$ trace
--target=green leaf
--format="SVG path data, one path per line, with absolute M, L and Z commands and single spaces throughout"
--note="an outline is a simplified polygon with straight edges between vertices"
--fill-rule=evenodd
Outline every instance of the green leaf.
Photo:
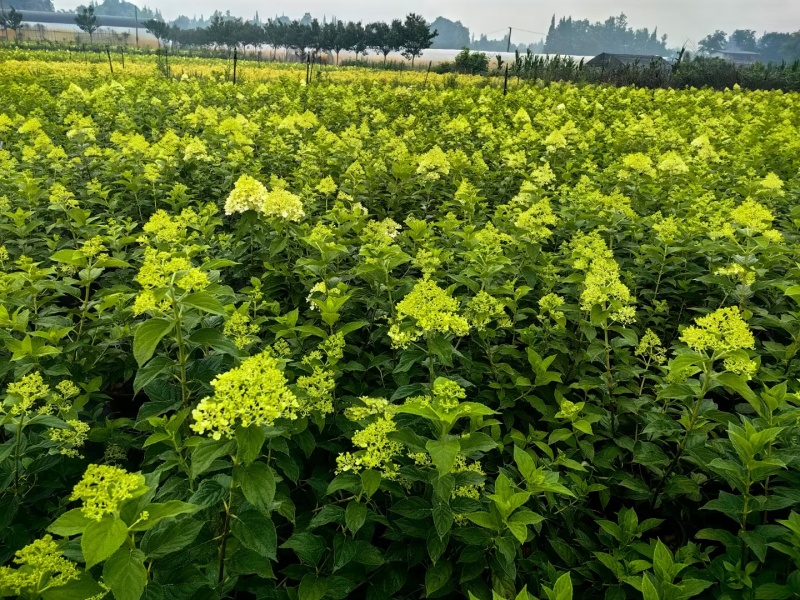
M 202 507 L 177 500 L 171 500 L 163 503 L 152 503 L 147 505 L 148 518 L 130 527 L 130 531 L 145 531 L 150 529 L 163 520 L 185 514 L 192 514 L 198 511 Z
M 47 531 L 62 537 L 68 537 L 82 533 L 86 527 L 94 521 L 85 516 L 81 509 L 75 508 L 63 514 L 53 523 L 47 529 Z
M 324 578 L 320 578 L 314 574 L 307 574 L 302 579 L 298 591 L 298 600 L 322 600 L 328 590 L 327 582 Z
M 654 572 L 658 580 L 663 582 L 672 583 L 673 579 L 672 569 L 674 562 L 671 552 L 667 548 L 660 540 L 657 540 L 654 552 L 653 563 Z
M 175 552 L 182 550 L 195 540 L 204 525 L 203 521 L 190 519 L 182 519 L 171 521 L 162 521 L 146 533 L 141 540 L 141 548 L 149 560 L 161 558 Z
M 242 354 L 239 349 L 232 340 L 223 334 L 219 329 L 209 328 L 204 328 L 193 332 L 189 339 L 191 342 L 212 348 L 222 354 L 226 354 L 234 357 L 238 357 Z
M 657 590 L 652 582 L 646 574 L 642 576 L 642 588 L 643 600 L 661 600 Z
M 451 472 L 460 448 L 459 440 L 440 441 L 438 440 L 429 440 L 426 444 L 426 448 L 434 464 L 441 475 L 447 474 Z
M 214 461 L 223 456 L 228 455 L 232 452 L 235 446 L 234 441 L 225 439 L 218 440 L 206 439 L 195 447 L 192 453 L 192 457 L 190 469 L 190 476 L 194 479 L 199 475 L 207 471 L 211 466 Z
M 264 463 L 256 462 L 248 465 L 238 465 L 233 472 L 234 483 L 239 486 L 248 502 L 255 508 L 265 514 L 269 514 L 276 489 L 276 483 L 274 474 L 271 468 Z
M 162 376 L 167 376 L 170 370 L 175 363 L 173 360 L 167 357 L 156 357 L 145 365 L 137 370 L 136 376 L 134 380 L 134 393 L 136 394 L 144 388 Z
M 261 450 L 266 439 L 266 432 L 263 427 L 256 425 L 252 425 L 246 428 L 242 427 L 237 427 L 235 435 L 238 449 L 238 458 L 246 465 L 248 465 L 257 459 L 261 454 Z
M 336 333 L 341 333 L 344 335 L 357 330 L 371 324 L 367 321 L 357 321 L 355 322 L 347 323 L 340 328 Z
M 452 527 L 454 519 L 453 513 L 448 503 L 437 497 L 433 498 L 432 514 L 436 531 L 439 537 L 442 538 L 449 532 Z
M 103 570 L 103 580 L 112 590 L 115 600 L 139 600 L 147 584 L 148 578 L 147 571 L 144 565 L 145 555 L 139 549 L 121 548 L 105 564 Z
M 487 434 L 480 432 L 472 432 L 459 439 L 460 445 L 460 449 L 462 453 L 477 452 L 488 452 L 497 448 L 498 444 Z
M 270 560 L 276 560 L 277 544 L 277 536 L 275 526 L 271 519 L 258 511 L 250 509 L 232 517 L 231 530 L 234 537 L 245 547 Z
M 81 539 L 81 549 L 88 569 L 105 560 L 115 553 L 126 540 L 128 533 L 128 527 L 122 520 L 112 516 L 106 516 L 100 521 L 92 521 L 85 529 Z
M 450 580 L 452 573 L 452 565 L 447 561 L 439 561 L 428 569 L 425 575 L 425 585 L 426 595 L 429 596 L 443 587 Z
M 775 583 L 765 583 L 756 588 L 755 595 L 756 600 L 786 600 L 794 596 L 789 587 Z
M 381 482 L 381 475 L 379 471 L 369 469 L 361 472 L 360 476 L 363 490 L 367 497 L 367 498 L 371 498 L 378 489 Z
M 354 534 L 364 525 L 368 511 L 366 504 L 361 503 L 357 501 L 352 501 L 347 504 L 345 515 L 345 519 L 346 527 Z
M 558 578 L 558 579 L 555 583 L 553 590 L 554 594 L 553 600 L 572 600 L 573 596 L 573 588 L 570 573 L 566 572 Z
M 733 373 L 725 372 L 720 374 L 716 375 L 716 379 L 726 387 L 732 389 L 736 392 L 743 398 L 755 409 L 758 414 L 762 409 L 762 404 L 756 393 L 751 390 L 743 378 Z
M 171 331 L 173 327 L 173 322 L 163 318 L 152 318 L 138 326 L 134 335 L 133 346 L 133 351 L 134 357 L 140 367 L 146 363 L 153 355 L 161 339 Z
M 209 293 L 201 291 L 189 294 L 180 300 L 181 304 L 194 308 L 203 312 L 220 316 L 227 316 L 227 313 L 222 303 Z

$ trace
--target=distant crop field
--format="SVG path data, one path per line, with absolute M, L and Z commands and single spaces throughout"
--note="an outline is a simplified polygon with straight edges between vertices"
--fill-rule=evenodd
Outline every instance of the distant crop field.
M 345 68 L 242 64 L 234 85 L 229 61 L 135 56 L 40 53 L 19 48 L 0 51 L 0 565 L 0 596 L 33 599 L 199 600 L 213 598 L 312 600 L 355 598 L 573 599 L 793 598 L 800 589 L 799 361 L 800 335 L 800 96 L 783 92 L 642 89 L 522 81 L 507 91 L 487 78 Z

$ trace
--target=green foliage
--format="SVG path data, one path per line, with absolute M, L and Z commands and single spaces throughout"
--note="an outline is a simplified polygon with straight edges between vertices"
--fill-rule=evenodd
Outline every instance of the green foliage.
M 155 77 L 153 65 L 135 56 L 115 79 L 82 62 L 43 62 L 21 49 L 0 65 L 0 169 L 0 467 L 0 596 L 30 599 L 197 599 L 232 597 L 325 600 L 348 598 L 606 599 L 789 598 L 800 596 L 800 506 L 797 447 L 800 331 L 798 97 L 785 93 L 539 85 L 503 91 L 476 78 L 340 69 L 308 82 L 303 71 L 284 66 L 246 67 L 235 91 L 215 62 L 173 57 L 181 81 Z

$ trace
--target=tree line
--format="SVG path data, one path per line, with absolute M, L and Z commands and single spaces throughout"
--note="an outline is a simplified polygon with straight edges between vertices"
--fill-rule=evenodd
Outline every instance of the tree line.
M 667 35 L 659 37 L 657 27 L 651 31 L 646 28 L 636 29 L 629 26 L 625 13 L 615 17 L 610 17 L 604 21 L 592 23 L 588 19 L 580 20 L 565 16 L 558 20 L 553 15 L 544 45 L 544 53 L 564 55 L 592 56 L 601 52 L 663 56 L 667 54 Z
M 702 39 L 698 44 L 699 49 L 708 54 L 723 51 L 754 52 L 762 62 L 771 62 L 776 63 L 784 61 L 788 62 L 800 60 L 800 31 L 793 33 L 771 32 L 764 33 L 761 37 L 757 37 L 755 30 L 739 29 L 728 35 L 725 31 L 718 30 Z
M 313 19 L 308 23 L 270 19 L 263 24 L 238 18 L 226 18 L 219 14 L 213 16 L 208 26 L 204 28 L 182 29 L 176 25 L 153 19 L 143 22 L 146 29 L 162 43 L 167 43 L 180 48 L 211 45 L 215 47 L 236 48 L 258 48 L 269 45 L 276 54 L 278 49 L 284 49 L 286 56 L 291 51 L 303 61 L 311 54 L 317 55 L 330 53 L 336 56 L 337 65 L 341 51 L 352 52 L 359 56 L 367 54 L 370 49 L 383 56 L 385 62 L 389 53 L 397 51 L 412 62 L 431 46 L 437 32 L 432 30 L 421 15 L 409 13 L 404 20 L 396 19 L 390 22 L 375 22 L 369 23 L 336 21 L 320 23 L 318 19 Z

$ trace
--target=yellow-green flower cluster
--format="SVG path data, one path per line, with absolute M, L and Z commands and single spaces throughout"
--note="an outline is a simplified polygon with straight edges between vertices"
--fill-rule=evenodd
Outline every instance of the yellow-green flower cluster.
M 451 411 L 456 409 L 459 405 L 461 400 L 466 397 L 466 390 L 456 382 L 439 376 L 435 381 L 433 385 L 433 404 L 445 411 Z
M 83 458 L 78 449 L 83 447 L 87 439 L 90 428 L 88 424 L 76 419 L 71 419 L 66 422 L 69 428 L 63 429 L 51 428 L 49 431 L 49 439 L 60 444 L 59 453 L 65 456 Z
M 461 455 L 457 455 L 452 470 L 453 473 L 460 473 L 469 472 L 484 476 L 486 472 L 482 469 L 482 465 L 477 461 L 468 462 L 466 458 Z M 481 493 L 485 486 L 485 482 L 480 483 L 456 486 L 452 493 L 452 498 L 459 497 L 469 498 L 475 500 L 479 500 Z
M 333 393 L 335 389 L 335 384 L 334 377 L 332 372 L 320 366 L 314 366 L 311 375 L 306 375 L 298 377 L 296 384 L 298 389 L 303 391 L 306 397 L 304 402 L 300 411 L 302 415 L 307 415 L 313 412 L 324 414 L 332 413 L 334 409 L 333 402 Z
M 80 576 L 76 565 L 63 556 L 58 545 L 49 534 L 44 537 L 31 543 L 15 553 L 14 563 L 20 568 L 0 567 L 0 589 L 5 589 L 11 591 L 19 597 L 38 597 L 43 590 L 61 587 Z
M 230 215 L 237 212 L 241 213 L 250 210 L 257 210 L 266 203 L 268 195 L 268 191 L 262 183 L 247 175 L 242 175 L 236 182 L 233 189 L 227 198 L 224 209 L 226 214 Z
M 743 320 L 739 309 L 735 307 L 728 307 L 719 309 L 695 320 L 696 325 L 690 326 L 683 330 L 680 339 L 696 352 L 705 352 L 709 350 L 718 355 L 729 353 L 741 349 L 752 349 L 755 345 L 755 339 L 747 323 Z
M 680 233 L 680 225 L 678 220 L 672 215 L 665 217 L 659 211 L 653 215 L 653 223 L 652 228 L 656 233 L 656 237 L 665 245 L 672 244 L 678 237 Z
M 16 415 L 20 415 L 29 413 L 37 401 L 47 399 L 50 395 L 51 390 L 48 384 L 44 382 L 43 378 L 39 372 L 35 372 L 25 376 L 17 382 L 10 384 L 7 389 L 8 394 L 19 399 L 11 408 L 11 414 Z
M 90 464 L 79 483 L 74 488 L 69 500 L 82 500 L 82 513 L 88 518 L 99 521 L 105 516 L 117 513 L 122 503 L 136 496 L 136 492 L 140 490 L 144 484 L 144 477 L 140 474 L 129 473 L 122 468 L 106 465 Z
M 522 231 L 524 236 L 530 241 L 535 242 L 539 242 L 549 237 L 552 233 L 551 227 L 557 223 L 557 217 L 553 214 L 549 199 L 543 198 L 523 212 L 519 214 L 515 222 L 515 226 Z
M 658 365 L 666 363 L 666 351 L 663 347 L 660 339 L 655 332 L 648 328 L 645 333 L 640 339 L 635 351 L 635 355 L 642 357 L 648 361 Z
M 361 233 L 361 238 L 363 243 L 373 246 L 387 246 L 393 242 L 401 229 L 400 225 L 390 218 L 379 221 L 369 221 Z
M 452 334 L 458 336 L 468 335 L 469 329 L 469 324 L 465 318 L 458 314 L 459 303 L 433 281 L 427 278 L 417 282 L 411 292 L 407 295 L 397 304 L 396 309 L 399 320 L 407 318 L 414 322 L 405 328 L 399 323 L 392 324 L 389 334 L 395 347 L 405 347 L 412 342 L 429 333 Z
M 354 454 L 349 452 L 341 454 L 337 457 L 337 473 L 348 472 L 357 473 L 366 469 L 380 470 L 386 479 L 394 479 L 397 475 L 398 466 L 393 463 L 394 457 L 401 453 L 402 448 L 401 444 L 389 439 L 388 435 L 398 429 L 391 416 L 384 415 L 357 432 L 353 436 L 352 441 L 355 446 L 362 449 Z
M 741 265 L 737 263 L 734 263 L 726 267 L 721 267 L 715 271 L 715 275 L 721 275 L 730 277 L 737 280 L 744 285 L 752 285 L 756 280 L 756 272 L 745 268 Z
M 673 151 L 669 151 L 662 155 L 661 159 L 658 164 L 658 170 L 670 175 L 677 175 L 686 173 L 690 170 L 680 155 Z
M 777 194 L 782 195 L 782 190 L 784 186 L 784 183 L 776 173 L 770 172 L 761 180 L 760 184 L 763 189 Z
M 502 255 L 504 246 L 511 244 L 515 241 L 510 235 L 501 232 L 495 227 L 493 223 L 489 222 L 483 229 L 475 232 L 474 238 L 478 245 L 479 250 L 483 253 L 489 255 Z
M 774 217 L 770 211 L 765 207 L 751 198 L 749 198 L 733 210 L 730 215 L 733 221 L 738 227 L 743 229 L 749 234 L 761 234 L 774 243 L 778 243 L 782 241 L 782 235 L 776 230 L 772 229 L 772 224 Z
M 354 406 L 348 407 L 345 411 L 345 416 L 352 421 L 361 421 L 371 416 L 381 414 L 393 413 L 393 406 L 385 398 L 375 398 L 363 396 L 359 398 L 362 406 Z
M 429 249 L 425 248 L 421 248 L 416 251 L 412 264 L 422 272 L 426 276 L 432 275 L 443 265 L 442 252 L 442 248 L 437 248 Z
M 253 343 L 253 336 L 259 332 L 259 327 L 251 322 L 250 317 L 245 313 L 236 310 L 226 321 L 223 327 L 223 334 L 233 339 L 236 346 L 240 349 L 244 349 L 248 346 Z
M 445 152 L 437 145 L 430 150 L 419 157 L 416 173 L 429 181 L 436 181 L 449 174 L 451 169 L 451 165 Z
M 236 213 L 241 213 L 252 210 L 270 218 L 281 218 L 288 221 L 300 221 L 305 215 L 302 203 L 299 197 L 280 187 L 269 192 L 264 185 L 249 175 L 241 175 L 235 184 L 225 203 L 225 213 L 229 215 Z
M 145 232 L 150 234 L 158 242 L 173 244 L 186 241 L 188 237 L 187 229 L 191 226 L 197 226 L 199 223 L 199 217 L 195 211 L 190 208 L 186 208 L 178 215 L 171 215 L 164 210 L 159 209 L 153 214 L 143 228 Z
M 652 160 L 647 156 L 641 153 L 633 153 L 626 155 L 623 159 L 623 166 L 625 170 L 652 177 L 656 175 Z
M 511 322 L 505 311 L 505 307 L 502 302 L 484 291 L 481 291 L 468 302 L 465 315 L 469 323 L 479 331 L 485 330 L 489 323 L 496 319 L 498 328 L 511 327 Z
M 324 195 L 329 195 L 335 193 L 337 190 L 337 186 L 335 182 L 332 177 L 326 176 L 325 178 L 321 179 L 319 183 L 316 187 L 316 191 Z
M 278 419 L 285 418 L 294 419 L 300 406 L 296 397 L 287 387 L 287 381 L 278 366 L 278 361 L 269 350 L 247 359 L 240 366 L 216 377 L 212 382 L 214 396 L 202 399 L 192 415 L 194 421 L 190 427 L 198 434 L 209 434 L 215 439 L 232 436 L 237 425 L 244 427 L 252 425 L 273 425 Z
M 615 304 L 611 319 L 624 323 L 632 323 L 635 319 L 635 309 L 631 305 L 633 301 L 629 288 L 621 282 L 618 264 L 613 259 L 599 258 L 592 261 L 586 275 L 584 283 L 584 289 L 581 295 L 581 306 L 583 310 L 591 310 L 593 306 L 599 305 L 605 308 L 610 304 Z
M 563 311 L 559 310 L 565 303 L 564 298 L 554 293 L 549 293 L 541 298 L 538 303 L 540 310 L 538 317 L 540 321 L 545 322 L 553 321 L 559 329 L 565 325 L 565 316 Z
M 579 231 L 572 237 L 567 248 L 570 254 L 573 268 L 582 271 L 587 271 L 594 260 L 599 259 L 613 259 L 613 254 L 603 239 L 597 231 L 593 231 L 587 234 Z

